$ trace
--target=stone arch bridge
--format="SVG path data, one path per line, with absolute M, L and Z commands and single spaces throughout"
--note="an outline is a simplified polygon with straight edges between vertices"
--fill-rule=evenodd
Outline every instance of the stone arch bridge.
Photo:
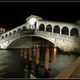
M 76 24 L 68 23 L 61 22 L 49 21 L 45 20 L 38 16 L 32 15 L 27 18 L 26 19 L 26 23 L 23 24 L 13 29 L 2 34 L 1 33 L 0 40 L 0 47 L 1 49 L 16 48 L 28 48 L 32 46 L 34 45 L 32 44 L 36 43 L 32 41 L 32 37 L 39 37 L 43 39 L 45 39 L 54 44 L 54 46 L 56 46 L 60 49 L 66 51 L 76 51 L 80 52 L 80 25 Z

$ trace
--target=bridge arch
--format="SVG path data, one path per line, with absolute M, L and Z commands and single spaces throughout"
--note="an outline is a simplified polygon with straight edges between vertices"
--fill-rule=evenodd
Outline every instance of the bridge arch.
M 52 25 L 48 24 L 46 27 L 46 31 L 48 32 L 52 32 Z
M 23 39 L 31 38 L 31 37 L 38 37 L 44 39 L 44 40 L 48 41 L 54 45 L 55 45 L 55 41 L 53 41 L 47 37 L 41 36 L 41 35 L 31 35 L 31 36 L 28 36 L 28 35 L 23 35 L 23 36 L 20 36 L 13 39 L 13 40 L 10 41 L 8 44 L 8 45 L 6 45 L 6 50 L 7 48 L 12 48 L 12 44 L 14 46 L 13 44 L 15 43 L 16 40 L 18 42 L 21 44 L 21 42 L 19 42 L 21 40 L 22 37 Z M 25 43 L 25 41 L 21 41 Z M 32 46 L 33 46 L 33 42 L 32 42 Z M 18 44 L 14 45 L 17 46 Z M 28 45 L 27 47 L 29 47 Z M 26 37 L 28 37 L 26 38 Z M 19 39 L 20 39 L 20 40 Z M 27 41 L 27 40 L 26 41 Z M 30 41 L 30 40 L 29 40 Z M 32 41 L 32 40 L 31 41 Z M 39 40 L 38 40 L 39 41 Z
M 73 36 L 78 37 L 79 35 L 78 29 L 76 28 L 72 28 L 70 32 L 70 36 Z
M 55 25 L 53 29 L 54 34 L 55 33 L 59 33 L 60 35 L 60 27 L 57 25 Z
M 68 27 L 64 26 L 61 31 L 61 33 L 65 35 L 69 35 L 69 31 Z
M 39 26 L 39 30 L 42 31 L 46 30 L 45 29 L 45 25 L 44 24 L 40 24 Z

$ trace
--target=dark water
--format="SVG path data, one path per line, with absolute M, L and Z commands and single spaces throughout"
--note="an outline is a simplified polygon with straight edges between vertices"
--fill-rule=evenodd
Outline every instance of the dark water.
M 24 76 L 24 68 L 21 61 L 20 50 L 0 50 L 0 73 L 4 73 L 0 76 L 6 78 L 21 78 L 19 77 L 23 78 Z
M 0 76 L 4 78 L 24 78 L 25 77 L 25 73 L 27 78 L 27 72 L 26 72 L 24 70 L 24 65 L 21 60 L 22 60 L 20 53 L 22 53 L 20 51 L 22 50 L 0 50 Z M 70 54 L 66 53 L 68 54 L 63 53 L 65 54 L 60 53 L 60 55 L 58 52 L 57 57 L 57 61 L 55 65 L 54 62 L 51 52 L 50 54 L 50 59 L 49 63 L 50 61 L 49 68 L 49 72 L 48 70 L 49 74 L 49 77 L 52 78 L 53 78 L 58 74 L 70 64 L 80 56 L 78 55 L 74 54 Z M 44 51 L 40 53 L 40 61 L 39 70 L 37 74 L 38 76 L 36 77 L 45 78 L 44 63 L 44 58 L 45 56 L 43 52 L 44 52 Z M 31 71 L 28 71 L 28 73 L 31 73 L 36 76 L 35 73 L 35 66 L 34 61 L 34 57 L 33 55 L 33 59 L 31 63 L 28 63 L 28 61 L 26 61 L 26 66 L 25 67 L 30 67 L 27 69 Z

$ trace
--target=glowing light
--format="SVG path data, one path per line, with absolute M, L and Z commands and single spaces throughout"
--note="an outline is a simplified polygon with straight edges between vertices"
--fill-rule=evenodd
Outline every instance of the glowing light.
M 37 21 L 36 20 L 35 18 L 31 18 L 29 21 L 30 24 L 33 25 L 35 25 L 33 24 Z

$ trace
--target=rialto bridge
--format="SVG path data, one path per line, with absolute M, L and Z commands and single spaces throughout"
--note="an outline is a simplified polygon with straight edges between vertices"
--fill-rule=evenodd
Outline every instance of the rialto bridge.
M 22 57 L 23 55 L 25 60 L 26 58 L 30 61 L 32 60 L 31 58 L 32 48 L 34 48 L 35 56 L 35 62 L 37 69 L 39 64 L 40 51 L 40 47 L 45 47 L 45 61 L 44 68 L 45 66 L 45 71 L 48 72 L 49 64 L 49 59 L 50 49 L 52 49 L 53 53 L 54 64 L 55 62 L 56 64 L 56 57 L 57 49 L 60 49 L 61 51 L 72 52 L 80 52 L 80 25 L 78 24 L 67 23 L 61 22 L 49 21 L 45 20 L 38 16 L 32 15 L 27 18 L 26 19 L 26 23 L 23 24 L 13 29 L 3 33 L 0 36 L 0 49 L 2 49 L 21 48 L 22 50 L 21 49 Z M 37 71 L 36 72 L 37 74 Z

